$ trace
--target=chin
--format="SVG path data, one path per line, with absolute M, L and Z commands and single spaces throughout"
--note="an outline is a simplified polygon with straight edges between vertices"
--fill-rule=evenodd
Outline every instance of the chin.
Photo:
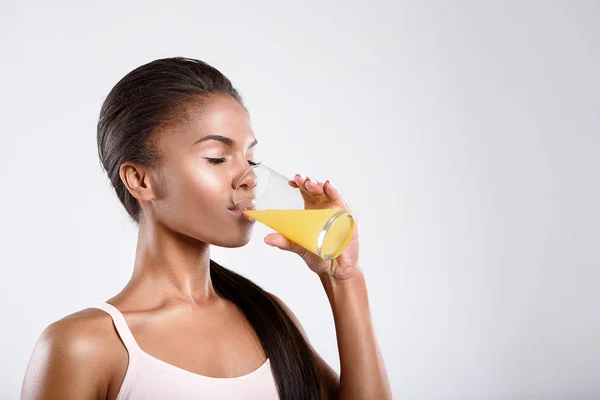
M 218 238 L 221 240 L 216 240 L 213 244 L 220 247 L 229 248 L 237 248 L 242 247 L 248 244 L 252 236 L 252 231 L 250 230 L 247 232 L 245 232 L 236 237 L 226 237 Z

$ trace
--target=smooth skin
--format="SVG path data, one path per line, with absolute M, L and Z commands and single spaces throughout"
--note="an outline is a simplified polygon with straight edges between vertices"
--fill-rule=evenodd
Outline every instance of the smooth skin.
M 120 169 L 120 176 L 130 193 L 139 201 L 142 208 L 133 274 L 123 291 L 106 301 L 121 310 L 137 342 L 143 351 L 170 364 L 197 374 L 212 377 L 236 377 L 252 372 L 265 362 L 266 356 L 255 333 L 241 312 L 233 303 L 218 296 L 212 285 L 209 266 L 211 244 L 228 248 L 241 247 L 249 242 L 254 222 L 231 211 L 233 192 L 238 184 L 253 185 L 251 173 L 245 175 L 246 182 L 239 182 L 256 155 L 255 138 L 247 111 L 234 99 L 225 95 L 213 95 L 206 104 L 187 106 L 185 118 L 175 126 L 169 126 L 157 133 L 155 143 L 161 155 L 159 165 L 152 168 L 125 161 Z M 116 399 L 128 365 L 128 355 L 115 330 L 110 316 L 99 309 L 84 309 L 48 325 L 37 341 L 24 378 L 21 399 L 29 400 L 38 399 Z M 357 223 L 352 240 L 343 253 L 333 261 L 325 261 L 276 233 L 266 236 L 265 243 L 298 254 L 319 277 L 327 294 L 334 318 L 341 365 L 340 377 L 319 355 L 315 356 L 324 372 L 323 398 L 391 399 L 390 385 L 372 326 L 365 280 L 359 260 L 359 231 Z M 320 183 L 296 174 L 293 184 L 314 193 L 322 206 L 350 209 L 330 182 Z M 289 308 L 278 297 L 272 295 L 283 307 L 306 337 L 301 325 Z M 218 135 L 231 140 L 199 140 L 209 135 Z

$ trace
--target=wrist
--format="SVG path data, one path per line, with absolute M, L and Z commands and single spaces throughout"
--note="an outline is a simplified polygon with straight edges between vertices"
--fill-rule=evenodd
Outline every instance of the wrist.
M 337 259 L 333 259 L 327 269 L 322 272 L 316 274 L 322 279 L 330 279 L 337 283 L 343 284 L 347 283 L 353 279 L 357 276 L 361 276 L 363 274 L 360 264 L 357 264 L 353 266 L 340 266 Z
M 358 267 L 346 268 L 343 273 L 338 272 L 333 274 L 326 273 L 322 273 L 318 275 L 326 290 L 329 288 L 334 289 L 342 288 L 361 287 L 365 286 L 365 277 L 361 266 L 356 266 Z
M 343 279 L 337 278 L 327 274 L 323 274 L 319 275 L 322 284 L 335 316 L 340 312 L 345 313 L 349 312 L 349 309 L 360 308 L 360 304 L 368 298 L 365 276 L 358 266 L 355 271 L 350 275 Z

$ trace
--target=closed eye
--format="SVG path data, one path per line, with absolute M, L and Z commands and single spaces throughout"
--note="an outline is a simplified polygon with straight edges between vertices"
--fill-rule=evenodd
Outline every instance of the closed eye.
M 224 158 L 205 158 L 212 164 L 221 164 L 225 162 L 227 160 Z M 256 166 L 261 164 L 263 162 L 255 162 L 248 160 L 248 163 L 252 166 Z

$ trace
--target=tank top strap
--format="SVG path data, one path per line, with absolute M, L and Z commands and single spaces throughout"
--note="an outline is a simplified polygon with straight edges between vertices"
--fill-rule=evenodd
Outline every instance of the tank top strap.
M 128 326 L 123 315 L 117 308 L 107 302 L 102 303 L 91 306 L 91 308 L 96 308 L 100 309 L 104 311 L 110 315 L 112 319 L 117 332 L 129 353 L 129 354 L 140 349 Z

